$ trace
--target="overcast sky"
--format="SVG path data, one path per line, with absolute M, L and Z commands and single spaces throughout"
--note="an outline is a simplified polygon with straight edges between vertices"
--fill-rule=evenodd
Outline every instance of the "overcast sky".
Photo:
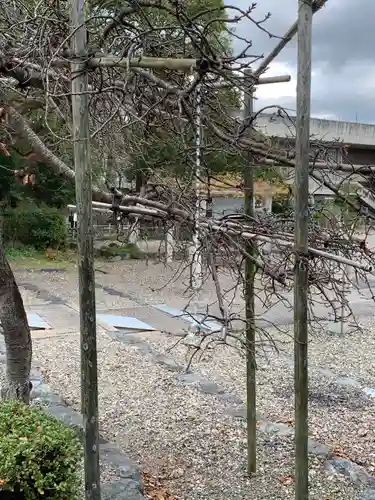
M 312 115 L 316 117 L 370 123 L 375 123 L 375 31 L 374 27 L 375 11 L 375 0 L 328 0 L 326 6 L 313 17 Z M 285 48 L 267 73 L 269 75 L 290 73 L 293 80 L 289 83 L 262 86 L 257 93 L 258 100 L 256 104 L 256 109 L 271 104 L 283 105 L 290 110 L 295 111 L 296 65 L 296 38 Z M 282 36 L 297 18 L 298 0 L 258 0 L 254 17 L 260 19 L 268 12 L 273 13 L 266 26 L 270 32 Z M 270 38 L 247 20 L 237 27 L 236 33 L 253 41 L 253 53 L 266 54 L 278 41 Z M 227 2 L 242 8 L 248 7 L 252 0 L 234 0 Z M 233 44 L 238 51 L 243 47 L 237 39 Z

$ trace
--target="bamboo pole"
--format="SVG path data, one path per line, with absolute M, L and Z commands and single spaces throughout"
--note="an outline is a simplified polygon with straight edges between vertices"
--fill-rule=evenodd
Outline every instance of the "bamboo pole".
M 291 75 L 278 75 L 274 76 L 255 78 L 253 76 L 252 80 L 255 86 L 271 84 L 276 83 L 285 83 L 291 81 Z M 230 81 L 223 82 L 221 83 L 217 83 L 213 84 L 211 88 L 217 89 L 231 87 L 237 82 L 238 84 L 242 84 L 245 77 L 241 76 L 235 77 Z
M 367 165 L 347 164 L 335 163 L 331 164 L 322 162 L 316 162 L 310 161 L 310 170 L 326 170 L 330 173 L 338 173 L 343 172 L 355 174 L 363 176 L 373 176 L 375 173 L 375 165 Z M 270 159 L 267 159 L 259 161 L 255 167 L 262 168 L 267 168 L 278 167 L 283 166 L 279 161 Z M 285 167 L 292 169 L 296 167 L 294 163 Z
M 246 239 L 277 244 L 282 247 L 290 248 L 294 248 L 294 243 L 288 240 L 291 234 L 276 234 L 271 237 L 261 234 L 253 233 L 250 228 L 230 221 L 212 220 L 203 220 L 200 225 L 202 229 L 204 228 L 213 231 L 220 232 Z M 194 219 L 189 213 L 181 210 L 171 210 L 168 206 L 155 202 L 160 207 L 156 210 L 152 210 L 145 208 L 130 206 L 120 206 L 116 208 L 119 212 L 142 215 L 146 217 L 164 218 L 173 217 L 177 219 L 181 219 L 187 223 L 193 223 Z M 372 272 L 373 268 L 365 264 L 334 254 L 308 246 L 308 251 L 311 255 L 324 258 L 330 260 L 355 268 L 368 272 Z M 94 209 L 97 207 L 110 211 L 114 209 L 111 204 L 98 202 L 92 202 Z M 364 239 L 353 237 L 353 241 L 360 243 L 364 243 Z M 128 197 L 133 201 L 137 197 Z M 74 208 L 74 205 L 69 205 L 68 208 Z M 126 195 L 123 200 L 126 201 Z M 140 203 L 143 200 L 139 199 Z
M 295 251 L 296 255 L 295 270 L 294 301 L 294 332 L 295 372 L 295 469 L 296 473 L 295 496 L 296 500 L 308 500 L 308 251 L 308 237 L 309 215 L 308 205 L 309 191 L 310 116 L 311 86 L 312 34 L 313 0 L 299 0 L 298 27 L 297 89 L 296 147 L 295 192 Z
M 245 298 L 246 330 L 246 370 L 247 408 L 247 466 L 248 474 L 252 474 L 256 472 L 256 427 L 257 423 L 256 418 L 256 371 L 255 348 L 255 308 L 254 285 L 256 266 L 254 262 L 255 256 L 255 244 L 254 240 L 249 240 L 246 245 L 245 272 L 245 288 L 244 292 Z M 254 183 L 253 158 L 250 152 L 248 156 L 248 163 L 244 169 L 244 174 L 245 215 L 251 219 L 254 214 Z M 245 120 L 251 120 L 253 113 L 253 93 L 249 90 L 245 97 L 244 115 Z M 251 70 L 245 71 L 245 77 L 249 87 L 252 83 Z
M 259 66 L 255 72 L 254 71 L 254 76 L 258 77 L 266 70 L 269 65 L 280 53 L 285 47 L 292 39 L 298 30 L 298 21 L 296 21 L 289 29 L 284 36 L 273 50 L 264 58 Z M 317 12 L 326 4 L 327 0 L 314 0 L 312 4 L 312 13 L 314 14 Z M 311 2 L 308 3 L 311 4 Z
M 94 57 L 88 58 L 87 52 L 76 53 L 73 52 L 65 54 L 68 56 L 63 59 L 56 58 L 51 61 L 51 67 L 63 67 L 68 65 L 73 62 L 86 62 L 86 68 L 94 69 L 97 68 L 106 68 L 119 67 L 125 69 L 135 68 L 154 69 L 165 69 L 190 72 L 195 69 L 199 69 L 205 62 L 198 59 L 168 58 L 142 56 L 133 58 L 120 57 L 109 55 L 94 54 Z
M 255 80 L 257 88 L 260 85 L 264 85 L 276 83 L 286 83 L 291 81 L 291 75 L 290 75 L 284 74 L 286 75 L 279 75 L 266 77 L 262 77 Z
M 93 232 L 92 221 L 92 182 L 90 150 L 88 79 L 85 63 L 74 61 L 71 65 L 72 89 L 72 108 L 76 197 L 78 225 L 77 239 L 78 243 L 78 261 L 80 312 L 81 364 L 81 398 L 84 433 L 84 450 L 85 500 L 100 500 L 99 435 L 98 408 L 96 323 Z M 72 49 L 78 56 L 86 50 L 87 36 L 85 21 L 85 4 L 80 0 L 71 0 L 71 20 L 74 31 L 72 38 Z
M 202 111 L 201 100 L 201 84 L 196 89 L 196 121 L 195 125 L 196 131 L 196 136 L 195 181 L 195 192 L 196 198 L 195 217 L 195 221 L 193 237 L 192 254 L 191 281 L 191 286 L 194 291 L 198 293 L 201 289 L 203 284 L 203 265 L 202 242 L 200 226 L 200 221 L 206 214 L 206 200 L 202 199 L 202 186 L 201 180 L 202 170 L 201 166 L 202 154 L 202 132 L 201 115 Z

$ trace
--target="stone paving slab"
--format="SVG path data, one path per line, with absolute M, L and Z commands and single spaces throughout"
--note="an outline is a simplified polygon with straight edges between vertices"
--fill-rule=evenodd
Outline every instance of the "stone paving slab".
M 43 308 L 35 307 L 31 307 L 30 310 L 37 313 L 49 323 L 53 327 L 49 330 L 46 330 L 46 333 L 44 337 L 39 333 L 35 335 L 32 334 L 32 338 L 44 338 L 49 336 L 73 334 L 79 333 L 80 329 L 80 319 L 78 311 L 75 310 L 63 304 L 59 305 L 51 304 Z M 108 325 L 103 325 L 97 322 L 97 335 L 108 330 Z
M 51 329 L 37 330 L 31 329 L 30 332 L 32 340 L 45 339 L 56 337 L 58 334 L 56 330 L 55 329 Z
M 189 325 L 190 324 L 182 319 L 174 318 L 165 313 L 150 306 L 139 306 L 132 308 L 127 308 L 112 310 L 110 314 L 134 317 L 148 324 L 156 329 L 156 331 L 165 331 L 174 335 L 186 335 Z
M 138 304 L 130 298 L 122 296 L 121 297 L 112 295 L 106 291 L 97 287 L 95 292 L 96 300 L 96 311 L 102 313 L 106 311 L 111 311 L 112 315 L 114 309 L 123 308 L 130 308 L 137 307 Z
M 18 285 L 20 289 L 26 291 L 25 293 L 30 293 L 30 297 L 37 298 L 40 303 L 35 302 L 35 305 L 39 307 L 44 304 L 46 305 L 53 304 L 66 304 L 65 300 L 59 296 L 54 294 L 49 290 L 42 287 L 34 283 L 19 280 Z M 26 301 L 25 306 L 28 307 L 34 305 L 34 302 L 30 298 L 31 302 L 28 304 Z
M 51 304 L 44 307 L 33 307 L 29 308 L 29 310 L 40 315 L 43 318 L 51 325 L 52 329 L 57 330 L 59 334 L 62 334 L 74 331 L 79 331 L 79 312 L 63 304 L 59 305 Z
M 25 307 L 27 308 L 31 306 L 36 306 L 41 307 L 50 303 L 49 301 L 42 298 L 38 297 L 38 293 L 35 291 L 29 290 L 21 286 L 20 287 L 20 291 L 23 301 Z

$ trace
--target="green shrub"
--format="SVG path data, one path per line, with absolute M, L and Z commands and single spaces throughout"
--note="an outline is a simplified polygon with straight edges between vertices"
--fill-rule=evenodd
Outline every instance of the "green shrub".
M 289 195 L 277 195 L 272 201 L 272 211 L 274 214 L 278 214 L 285 215 L 289 213 L 293 210 L 293 206 L 292 201 Z
M 32 246 L 39 250 L 43 250 L 50 246 L 55 248 L 65 246 L 67 235 L 67 227 L 65 219 L 59 210 L 47 207 L 45 208 L 33 207 L 25 207 L 7 210 L 4 214 L 4 242 L 9 244 L 20 243 L 23 245 Z
M 100 248 L 99 253 L 100 256 L 106 258 L 110 258 L 119 256 L 125 258 L 134 259 L 139 260 L 144 258 L 144 254 L 135 244 L 131 243 L 127 243 L 121 245 L 115 242 L 112 242 L 107 245 L 104 245 Z
M 53 500 L 77 500 L 80 485 L 79 466 L 81 459 L 81 445 L 74 431 L 66 427 L 61 422 L 46 414 L 42 409 L 30 407 L 16 401 L 5 401 L 0 404 L 0 477 L 3 491 L 11 491 L 24 494 L 25 500 L 36 500 L 42 498 Z

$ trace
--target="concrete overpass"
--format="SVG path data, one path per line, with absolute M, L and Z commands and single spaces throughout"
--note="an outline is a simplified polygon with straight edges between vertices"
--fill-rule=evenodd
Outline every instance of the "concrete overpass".
M 322 119 L 315 118 L 311 118 L 310 123 L 311 139 L 314 141 L 321 141 L 329 143 L 345 144 L 345 145 L 358 147 L 362 149 L 371 149 L 375 151 L 375 125 Z M 295 137 L 295 116 L 288 119 L 274 115 L 266 114 L 262 114 L 257 117 L 256 128 L 269 137 L 287 138 L 291 139 Z
M 312 143 L 317 142 L 327 146 L 326 154 L 335 162 L 340 163 L 358 165 L 375 165 L 375 125 L 322 119 L 311 118 L 310 123 L 311 139 Z M 295 142 L 295 116 L 286 117 L 264 113 L 257 117 L 255 128 L 268 137 L 290 144 Z M 329 189 L 310 178 L 309 190 L 311 195 L 315 198 L 329 197 L 333 194 Z M 331 183 L 337 185 L 343 182 L 347 182 L 348 173 L 324 173 Z M 286 182 L 292 184 L 294 180 L 294 169 L 282 168 L 282 172 Z M 350 183 L 359 183 L 363 182 L 363 177 L 351 175 Z M 237 111 L 237 116 L 242 120 L 243 111 Z M 326 161 L 324 156 L 317 161 Z

